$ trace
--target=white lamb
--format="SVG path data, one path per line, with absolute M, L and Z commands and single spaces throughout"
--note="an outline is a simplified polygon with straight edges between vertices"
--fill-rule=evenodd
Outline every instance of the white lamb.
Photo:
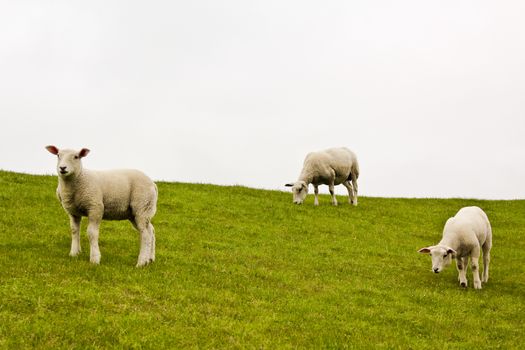
M 129 220 L 140 233 L 141 244 L 137 267 L 143 266 L 155 260 L 155 232 L 151 220 L 155 213 L 158 194 L 156 184 L 143 173 L 137 170 L 123 170 L 95 171 L 83 169 L 81 159 L 91 152 L 85 148 L 78 151 L 66 149 L 60 150 L 54 146 L 47 146 L 46 149 L 51 153 L 58 156 L 57 170 L 58 176 L 57 197 L 70 218 L 72 237 L 70 256 L 76 256 L 81 252 L 80 241 L 80 223 L 83 216 L 88 218 L 87 232 L 90 244 L 90 263 L 100 264 L 101 255 L 98 243 L 99 227 L 102 220 Z
M 322 184 L 329 186 L 329 190 L 332 197 L 332 204 L 337 206 L 337 202 L 334 190 L 335 185 L 343 184 L 348 190 L 350 204 L 357 205 L 357 195 L 358 189 L 357 180 L 359 176 L 359 167 L 356 155 L 351 151 L 344 147 L 339 148 L 332 148 L 322 151 L 309 153 L 305 158 L 302 171 L 298 179 L 295 183 L 289 183 L 284 186 L 292 187 L 293 197 L 294 204 L 302 204 L 308 193 L 308 185 L 313 183 L 315 196 L 314 205 L 319 205 L 318 198 L 318 186 Z
M 474 206 L 461 208 L 454 217 L 448 219 L 443 230 L 443 237 L 437 245 L 419 249 L 419 253 L 430 254 L 432 259 L 432 269 L 434 273 L 438 273 L 451 263 L 451 259 L 456 259 L 457 269 L 459 273 L 458 279 L 461 286 L 467 287 L 467 281 L 466 272 L 468 265 L 468 259 L 470 256 L 474 285 L 474 289 L 482 289 L 481 282 L 487 283 L 489 276 L 490 251 L 492 246 L 492 232 L 490 223 L 487 216 L 481 208 Z M 483 262 L 484 268 L 481 281 L 479 275 L 479 259 L 481 250 L 483 250 Z

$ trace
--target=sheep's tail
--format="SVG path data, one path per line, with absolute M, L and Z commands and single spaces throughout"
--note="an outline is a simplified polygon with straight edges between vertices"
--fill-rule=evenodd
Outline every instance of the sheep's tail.
M 359 166 L 356 160 L 352 163 L 351 170 L 347 180 L 350 181 L 356 181 L 359 177 Z
M 359 177 L 360 170 L 359 169 L 359 164 L 355 161 L 352 168 L 353 168 L 352 173 L 354 174 L 355 178 L 356 181 Z

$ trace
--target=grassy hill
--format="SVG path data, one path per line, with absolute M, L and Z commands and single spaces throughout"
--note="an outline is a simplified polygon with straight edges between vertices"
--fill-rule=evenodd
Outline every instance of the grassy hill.
M 344 197 L 338 198 L 340 205 L 332 208 L 328 196 L 320 196 L 320 207 L 314 207 L 312 195 L 303 206 L 293 206 L 290 193 L 221 186 L 177 183 L 158 183 L 160 198 L 154 223 L 157 235 L 157 262 L 143 269 L 135 268 L 139 245 L 138 236 L 129 222 L 103 222 L 99 241 L 103 258 L 99 267 L 88 262 L 89 248 L 83 221 L 81 242 L 83 251 L 77 259 L 68 257 L 70 241 L 68 218 L 55 197 L 56 177 L 34 176 L 0 171 L 0 348 L 62 348 L 79 349 L 102 348 L 383 348 L 392 349 L 522 348 L 525 341 L 523 329 L 525 314 L 525 201 L 488 201 L 453 199 L 390 199 L 361 197 L 359 207 L 349 207 Z M 439 242 L 445 220 L 465 205 L 478 205 L 486 211 L 493 225 L 494 237 L 490 282 L 480 291 L 473 290 L 470 270 L 468 289 L 458 287 L 455 265 L 438 276 L 430 272 L 430 259 L 416 252 L 418 248 Z

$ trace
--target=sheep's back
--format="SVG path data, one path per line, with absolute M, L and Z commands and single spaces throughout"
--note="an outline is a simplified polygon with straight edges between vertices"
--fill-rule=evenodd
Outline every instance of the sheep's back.
M 487 238 L 487 237 L 490 225 L 487 217 L 483 210 L 475 206 L 465 207 L 460 209 L 454 217 L 448 220 L 445 226 L 445 233 L 452 232 L 462 241 L 473 243 L 478 242 L 481 246 Z

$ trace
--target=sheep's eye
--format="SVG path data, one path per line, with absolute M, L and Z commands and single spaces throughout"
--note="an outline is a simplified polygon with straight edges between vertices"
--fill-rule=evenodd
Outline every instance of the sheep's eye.
M 442 257 L 446 258 L 447 256 L 447 254 L 446 254 Z
M 76 156 L 75 154 L 74 159 L 78 159 L 79 158 L 77 154 Z

